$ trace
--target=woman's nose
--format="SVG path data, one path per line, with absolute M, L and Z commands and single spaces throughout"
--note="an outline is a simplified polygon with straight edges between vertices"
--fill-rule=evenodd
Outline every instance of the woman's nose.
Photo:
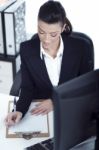
M 49 42 L 50 40 L 50 36 L 46 34 L 44 38 L 44 40 L 45 42 Z

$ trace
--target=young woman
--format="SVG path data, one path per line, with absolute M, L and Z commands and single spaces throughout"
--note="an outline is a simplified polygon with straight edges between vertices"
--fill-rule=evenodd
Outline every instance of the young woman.
M 52 99 L 51 101 L 52 95 L 53 87 L 61 84 L 67 81 L 83 74 L 92 70 L 93 68 L 93 56 L 89 49 L 89 45 L 86 41 L 81 38 L 76 37 L 72 36 L 72 26 L 66 15 L 65 11 L 63 7 L 60 2 L 56 1 L 48 1 L 41 6 L 39 10 L 38 17 L 38 33 L 31 39 L 22 43 L 20 47 L 21 65 L 22 78 L 21 91 L 19 99 L 16 106 L 16 111 L 14 112 L 9 113 L 6 118 L 6 125 L 10 126 L 20 121 L 20 119 L 24 116 L 28 109 L 33 99 L 42 99 L 42 102 L 36 106 L 36 108 L 31 110 L 31 115 L 36 114 L 36 115 L 49 113 L 53 108 Z

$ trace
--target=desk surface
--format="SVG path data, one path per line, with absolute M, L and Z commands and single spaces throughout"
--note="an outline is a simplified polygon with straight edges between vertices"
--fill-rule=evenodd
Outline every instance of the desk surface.
M 11 139 L 6 138 L 6 128 L 4 122 L 4 120 L 7 114 L 8 110 L 8 102 L 11 100 L 13 100 L 13 96 L 5 95 L 7 94 L 1 94 L 0 92 L 0 149 L 7 150 L 22 150 L 26 147 L 42 141 L 47 139 L 53 137 L 53 115 L 52 111 L 50 114 L 49 112 L 49 121 L 50 119 L 49 123 L 50 133 L 50 137 L 46 138 L 33 138 L 29 140 L 26 140 L 22 138 L 14 138 L 16 139 L 10 138 Z

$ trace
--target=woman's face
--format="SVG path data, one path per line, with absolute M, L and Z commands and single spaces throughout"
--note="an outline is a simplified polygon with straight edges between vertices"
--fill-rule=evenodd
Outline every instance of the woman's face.
M 49 50 L 54 47 L 59 43 L 60 36 L 62 31 L 63 31 L 63 29 L 60 23 L 50 24 L 48 24 L 40 20 L 38 20 L 38 34 L 43 47 L 45 50 Z

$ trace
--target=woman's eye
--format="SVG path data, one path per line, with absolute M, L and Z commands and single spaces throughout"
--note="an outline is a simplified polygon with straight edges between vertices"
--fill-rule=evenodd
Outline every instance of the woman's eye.
M 52 38 L 53 37 L 57 36 L 57 34 L 51 34 Z
M 44 34 L 44 32 L 39 31 L 40 34 Z

